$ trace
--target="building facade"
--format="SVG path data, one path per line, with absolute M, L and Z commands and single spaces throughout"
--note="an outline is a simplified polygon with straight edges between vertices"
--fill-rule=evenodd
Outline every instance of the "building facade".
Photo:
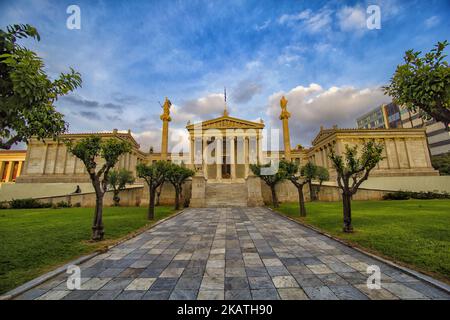
M 17 183 L 83 183 L 90 182 L 89 176 L 83 163 L 69 152 L 65 142 L 67 140 L 75 141 L 92 135 L 92 133 L 81 133 L 77 134 L 62 134 L 58 140 L 44 140 L 30 139 L 26 153 L 26 157 L 21 176 L 17 178 Z M 147 161 L 147 155 L 139 150 L 139 145 L 132 136 L 130 130 L 126 133 L 122 133 L 115 129 L 111 132 L 101 133 L 93 133 L 102 137 L 102 139 L 109 139 L 113 138 L 130 142 L 132 149 L 131 153 L 121 156 L 115 169 L 126 169 L 131 171 L 135 175 L 137 164 Z M 99 159 L 98 167 L 102 165 L 101 159 Z
M 391 103 L 382 105 L 374 109 L 362 116 L 357 119 L 357 127 L 361 129 L 368 129 L 383 128 L 387 129 L 392 128 L 401 128 L 402 126 L 401 118 L 400 113 L 400 108 L 396 104 L 391 102 Z
M 2 150 L 0 153 L 0 183 L 11 183 L 15 182 L 17 178 L 21 175 L 26 155 L 26 150 Z
M 431 155 L 438 155 L 448 153 L 450 152 L 450 131 L 446 129 L 444 123 L 440 122 L 436 122 L 434 119 L 426 120 L 422 119 L 418 113 L 411 112 L 406 108 L 401 107 L 401 120 L 403 128 L 425 128 L 429 147 Z
M 166 98 L 163 108 L 161 152 L 143 152 L 129 130 L 125 133 L 115 130 L 105 133 L 93 133 L 105 139 L 115 138 L 131 142 L 132 152 L 122 156 L 116 167 L 128 169 L 135 175 L 136 165 L 140 163 L 152 163 L 159 160 L 164 160 L 186 165 L 193 169 L 196 174 L 186 185 L 184 189 L 190 198 L 190 206 L 194 207 L 235 205 L 240 206 L 258 206 L 263 204 L 263 195 L 267 193 L 266 187 L 250 170 L 250 165 L 273 163 L 277 160 L 284 159 L 296 162 L 303 166 L 309 161 L 328 168 L 332 180 L 336 177 L 328 156 L 333 148 L 339 155 L 345 151 L 345 146 L 362 145 L 365 141 L 374 140 L 384 145 L 384 157 L 372 174 L 377 176 L 438 175 L 437 171 L 432 168 L 424 128 L 406 129 L 397 128 L 381 129 L 340 129 L 336 127 L 329 129 L 321 128 L 310 149 L 299 146 L 292 149 L 290 143 L 288 101 L 283 97 L 280 101 L 280 119 L 283 129 L 283 150 L 263 150 L 264 121 L 255 122 L 231 117 L 228 113 L 226 103 L 222 115 L 217 118 L 197 123 L 188 123 L 185 129 L 189 132 L 190 152 L 178 153 L 170 153 L 168 147 L 168 142 L 171 102 Z M 51 183 L 86 183 L 90 181 L 83 163 L 69 152 L 64 141 L 81 139 L 91 135 L 91 133 L 64 134 L 57 140 L 39 141 L 35 139 L 30 139 L 23 164 L 22 174 L 17 178 L 18 184 Z M 173 199 L 171 187 L 168 183 L 163 190 L 163 199 Z M 136 183 L 142 186 L 142 203 L 145 204 L 148 192 L 144 183 L 138 179 Z M 283 188 L 290 197 L 297 193 L 288 182 Z
M 342 129 L 336 127 L 329 129 L 322 129 L 313 141 L 313 147 L 307 151 L 307 156 L 308 160 L 316 164 L 327 168 L 330 173 L 331 181 L 336 177 L 336 173 L 331 164 L 330 155 L 332 149 L 338 154 L 342 154 L 347 146 L 351 147 L 361 145 L 369 140 L 373 140 L 383 145 L 383 158 L 377 165 L 371 173 L 371 176 L 423 176 L 438 175 L 438 173 L 432 166 L 425 133 L 425 130 L 421 128 L 413 129 L 404 129 L 400 128 L 392 129 Z
M 411 112 L 405 107 L 400 107 L 392 102 L 391 103 L 382 105 L 374 109 L 357 119 L 357 126 L 361 129 L 371 129 L 382 128 L 386 129 L 397 128 L 422 128 L 426 129 L 426 134 L 431 155 L 438 155 L 450 152 L 450 131 L 446 130 L 445 125 L 441 122 L 437 122 L 433 119 L 425 120 L 416 112 Z

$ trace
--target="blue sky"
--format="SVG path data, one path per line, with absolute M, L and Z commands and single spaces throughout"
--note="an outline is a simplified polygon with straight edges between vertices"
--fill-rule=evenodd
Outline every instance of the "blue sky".
M 288 97 L 291 116 L 291 144 L 309 145 L 321 126 L 354 127 L 357 116 L 382 103 L 391 101 L 380 89 L 391 77 L 405 50 L 412 48 L 427 51 L 438 41 L 448 39 L 450 27 L 450 3 L 446 1 L 234 1 L 17 1 L 0 2 L 0 28 L 12 23 L 31 23 L 41 33 L 41 42 L 27 41 L 23 43 L 43 56 L 49 76 L 54 77 L 72 67 L 82 74 L 83 87 L 57 103 L 58 109 L 65 114 L 72 132 L 77 132 L 131 129 L 145 151 L 152 144 L 159 150 L 161 103 L 167 95 L 173 102 L 172 144 L 185 134 L 185 123 L 219 116 L 223 107 L 223 86 L 227 88 L 231 116 L 252 120 L 262 118 L 269 128 L 280 128 L 278 99 L 284 94 Z M 372 4 L 379 5 L 381 12 L 381 30 L 369 30 L 366 26 L 366 8 Z M 66 29 L 67 8 L 72 3 L 81 8 L 81 30 Z

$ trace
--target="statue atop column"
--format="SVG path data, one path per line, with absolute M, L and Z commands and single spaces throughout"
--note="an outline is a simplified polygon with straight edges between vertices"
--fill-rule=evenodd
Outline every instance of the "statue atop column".
M 291 115 L 290 114 L 287 110 L 287 106 L 288 100 L 284 97 L 286 96 L 282 96 L 282 98 L 280 100 L 280 106 L 282 110 L 280 116 L 280 120 L 286 119 L 290 118 Z
M 170 112 L 170 108 L 172 104 L 170 100 L 166 97 L 164 103 L 162 107 L 163 109 L 163 113 L 160 117 L 161 120 L 166 121 L 171 121 Z
M 163 113 L 160 117 L 160 118 L 163 122 L 162 132 L 161 153 L 161 160 L 168 160 L 168 133 L 169 127 L 168 129 L 168 124 L 171 120 L 170 113 L 170 108 L 172 104 L 171 104 L 170 100 L 166 97 L 164 103 L 162 107 L 163 109 Z
M 287 105 L 288 101 L 283 95 L 280 101 L 280 105 L 281 109 L 280 120 L 282 120 L 283 128 L 283 137 L 284 147 L 285 159 L 289 161 L 291 158 L 291 153 L 290 136 L 288 122 L 288 120 L 291 116 L 289 112 L 287 110 Z

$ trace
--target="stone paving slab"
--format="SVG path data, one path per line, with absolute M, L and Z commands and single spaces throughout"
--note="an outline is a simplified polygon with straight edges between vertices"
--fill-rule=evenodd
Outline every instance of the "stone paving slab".
M 170 299 L 181 300 L 208 299 L 256 300 L 357 299 L 450 299 L 450 295 L 425 282 L 316 232 L 279 216 L 264 208 L 209 208 L 205 209 L 188 209 L 183 213 L 85 262 L 80 265 L 82 280 L 81 290 L 68 290 L 66 284 L 67 274 L 61 274 L 15 298 L 47 300 L 74 299 L 163 300 Z M 378 265 L 381 270 L 381 289 L 369 289 L 366 284 L 368 276 L 366 270 L 368 265 Z

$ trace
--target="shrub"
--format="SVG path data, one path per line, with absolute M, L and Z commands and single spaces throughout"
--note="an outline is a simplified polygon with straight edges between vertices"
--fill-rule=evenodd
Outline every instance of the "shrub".
M 397 192 L 388 193 L 383 196 L 383 199 L 386 200 L 406 200 L 410 199 L 410 194 L 409 192 L 401 191 L 395 191 Z
M 69 208 L 73 206 L 69 203 L 64 201 L 59 201 L 61 202 L 56 203 L 57 208 Z
M 436 199 L 450 199 L 450 194 L 446 192 L 441 193 L 431 192 L 419 192 L 399 191 L 395 191 L 397 192 L 388 193 L 383 196 L 384 201 L 385 200 L 398 200 L 419 199 L 423 200 Z
M 29 198 L 25 199 L 14 199 L 9 202 L 10 206 L 10 208 L 15 209 L 22 209 L 41 208 L 49 208 L 53 205 L 50 203 L 42 203 L 35 199 Z
M 444 154 L 432 156 L 432 163 L 433 167 L 437 170 L 439 170 L 440 175 L 450 175 L 450 153 L 445 153 L 447 154 Z

